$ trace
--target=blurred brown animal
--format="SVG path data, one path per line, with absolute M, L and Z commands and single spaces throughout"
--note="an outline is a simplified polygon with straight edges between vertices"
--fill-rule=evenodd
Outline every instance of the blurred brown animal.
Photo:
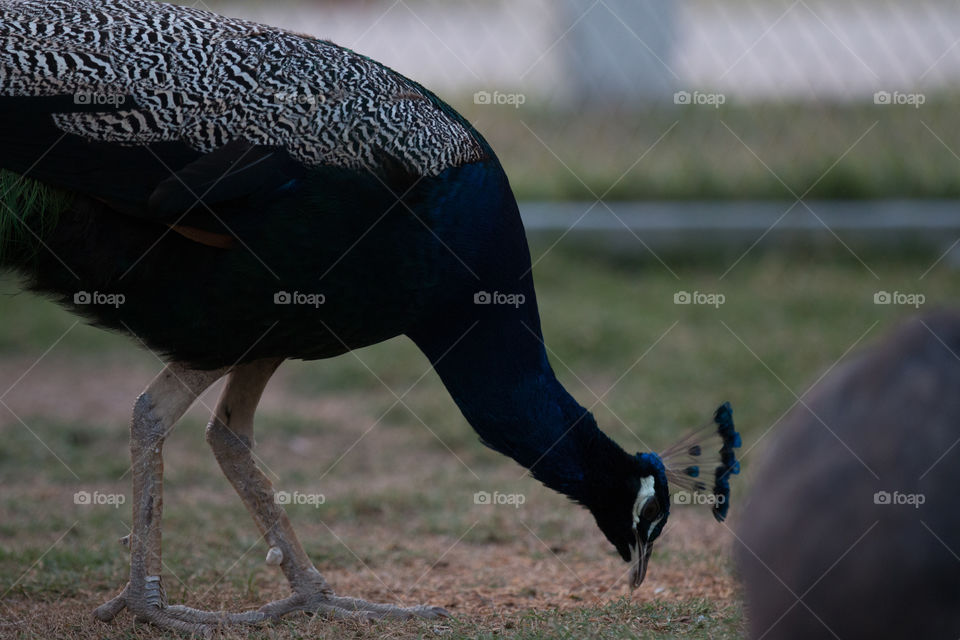
M 750 638 L 776 640 L 824 638 L 904 638 L 917 639 L 960 638 L 960 424 L 960 313 L 941 312 L 911 319 L 881 343 L 854 356 L 820 382 L 802 404 L 798 404 L 775 433 L 763 459 L 754 469 L 751 498 L 740 519 L 737 561 L 746 590 Z

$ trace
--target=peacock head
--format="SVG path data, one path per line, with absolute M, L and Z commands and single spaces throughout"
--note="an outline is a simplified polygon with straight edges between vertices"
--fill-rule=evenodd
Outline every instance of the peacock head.
M 691 433 L 660 453 L 638 453 L 630 459 L 626 485 L 621 484 L 621 490 L 608 494 L 609 501 L 601 516 L 597 514 L 598 525 L 623 558 L 631 564 L 629 583 L 632 589 L 640 586 L 645 577 L 654 542 L 660 535 L 668 520 L 671 504 L 702 504 L 711 506 L 716 519 L 723 522 L 729 508 L 730 496 L 729 477 L 740 472 L 734 449 L 741 447 L 740 437 L 734 427 L 730 403 L 724 403 L 716 412 L 710 424 Z M 712 487 L 704 481 L 711 476 Z

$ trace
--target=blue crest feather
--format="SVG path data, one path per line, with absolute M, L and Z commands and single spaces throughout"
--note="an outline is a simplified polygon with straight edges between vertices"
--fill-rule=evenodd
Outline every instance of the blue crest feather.
M 740 470 L 739 462 L 736 458 L 734 449 L 741 447 L 741 439 L 739 434 L 735 429 L 732 416 L 732 409 L 728 401 L 717 409 L 713 420 L 717 425 L 717 430 L 721 437 L 723 442 L 720 452 L 722 465 L 716 468 L 715 473 L 714 495 L 718 498 L 713 508 L 713 513 L 717 520 L 723 522 L 729 509 L 730 495 L 729 476 L 738 474 Z
M 710 504 L 715 518 L 722 522 L 728 513 L 731 493 L 729 481 L 731 475 L 739 474 L 740 466 L 734 450 L 741 447 L 741 438 L 734 425 L 730 402 L 725 402 L 715 411 L 713 420 L 702 428 L 690 433 L 660 454 L 672 492 L 686 491 L 695 494 L 707 494 L 710 498 L 702 500 L 690 500 L 686 503 Z M 708 495 L 709 471 L 713 467 L 713 485 Z M 719 446 L 709 444 L 708 440 L 719 441 Z M 701 474 L 705 475 L 704 481 L 699 479 Z

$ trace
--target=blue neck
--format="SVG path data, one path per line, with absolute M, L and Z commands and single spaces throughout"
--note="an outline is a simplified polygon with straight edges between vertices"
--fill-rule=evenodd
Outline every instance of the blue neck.
M 547 486 L 589 507 L 593 507 L 611 483 L 609 472 L 629 463 L 629 456 L 599 429 L 592 415 L 575 401 L 556 378 L 549 364 L 542 341 L 535 303 L 531 300 L 528 310 L 509 307 L 483 306 L 459 317 L 445 314 L 442 323 L 412 337 L 433 363 L 444 384 L 465 417 L 486 445 L 514 459 Z
M 421 206 L 434 213 L 435 229 L 445 244 L 439 254 L 448 261 L 438 271 L 443 272 L 442 299 L 430 318 L 408 334 L 429 358 L 460 409 L 485 444 L 517 461 L 547 486 L 595 510 L 609 497 L 610 487 L 622 485 L 634 460 L 599 430 L 592 415 L 566 392 L 549 365 L 542 337 L 525 234 L 511 190 L 500 165 L 493 161 L 451 170 L 437 180 L 445 186 L 425 195 Z M 522 304 L 475 304 L 474 294 L 480 291 L 523 296 Z

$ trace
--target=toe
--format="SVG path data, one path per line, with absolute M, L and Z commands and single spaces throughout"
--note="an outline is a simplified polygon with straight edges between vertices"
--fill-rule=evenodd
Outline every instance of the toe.
M 411 610 L 416 616 L 429 619 L 438 618 L 449 618 L 453 616 L 444 607 L 424 605 L 421 605 L 416 607 L 412 607 Z
M 125 586 L 121 593 L 109 601 L 96 608 L 93 613 L 94 617 L 104 622 L 108 622 L 114 619 L 127 605 L 126 598 L 128 586 Z
M 373 612 L 364 610 L 352 609 L 346 609 L 338 606 L 330 605 L 317 605 L 313 610 L 316 614 L 325 616 L 331 619 L 342 620 L 346 619 L 368 621 L 375 620 L 378 616 Z

